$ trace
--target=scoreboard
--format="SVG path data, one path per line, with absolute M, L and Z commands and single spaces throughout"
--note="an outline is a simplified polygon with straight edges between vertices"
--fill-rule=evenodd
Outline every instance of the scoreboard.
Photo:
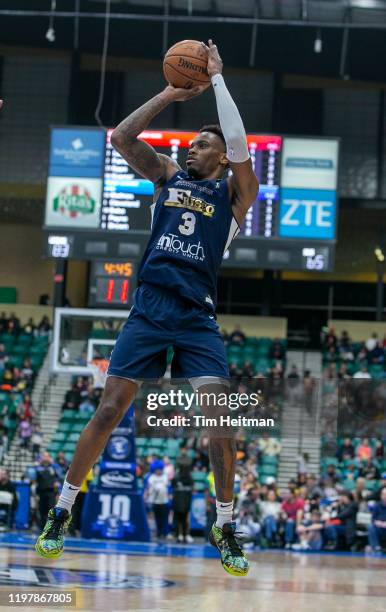
M 52 129 L 44 232 L 46 239 L 45 254 L 49 256 L 91 260 L 95 262 L 139 262 L 147 242 L 151 221 L 151 205 L 153 201 L 153 184 L 136 173 L 111 145 L 111 130 L 104 131 L 98 128 L 70 127 L 56 127 Z M 261 134 L 247 134 L 247 140 L 253 167 L 261 185 L 256 202 L 250 207 L 240 233 L 224 257 L 224 265 L 231 267 L 285 269 L 332 270 L 336 232 L 336 200 L 338 169 L 338 139 L 308 138 Z M 159 152 L 170 156 L 184 168 L 188 149 L 196 133 L 191 131 L 147 130 L 138 137 L 151 144 Z M 112 283 L 113 278 L 99 270 L 94 276 L 99 278 L 94 294 L 96 304 L 104 291 L 113 304 L 126 299 L 125 293 L 133 283 Z

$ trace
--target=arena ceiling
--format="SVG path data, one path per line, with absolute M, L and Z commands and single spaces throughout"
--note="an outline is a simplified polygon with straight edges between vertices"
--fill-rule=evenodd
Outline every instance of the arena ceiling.
M 184 38 L 206 39 L 212 37 L 218 42 L 227 65 L 289 73 L 386 82 L 386 0 L 110 0 L 110 22 L 109 55 L 160 59 L 168 46 Z M 81 52 L 101 54 L 104 32 L 106 0 L 0 0 L 0 45 L 34 46 L 55 49 L 77 49 Z M 46 37 L 48 29 L 52 24 L 56 38 L 50 42 Z M 318 37 L 322 42 L 321 53 L 315 53 L 315 41 Z

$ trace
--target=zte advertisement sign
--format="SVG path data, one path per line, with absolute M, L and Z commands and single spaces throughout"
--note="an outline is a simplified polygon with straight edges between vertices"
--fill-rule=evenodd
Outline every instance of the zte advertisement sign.
M 279 236 L 284 237 L 330 240 L 335 240 L 336 217 L 338 141 L 318 139 L 285 138 L 283 147 L 281 181 L 281 189 L 279 223 Z

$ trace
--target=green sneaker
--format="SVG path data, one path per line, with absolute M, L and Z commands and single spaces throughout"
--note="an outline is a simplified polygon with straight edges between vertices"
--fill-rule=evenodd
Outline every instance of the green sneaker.
M 36 552 L 43 557 L 48 558 L 59 558 L 63 552 L 64 544 L 64 535 L 71 521 L 71 516 L 67 510 L 59 507 L 54 507 L 49 510 L 46 523 L 42 533 L 38 538 L 35 545 Z
M 249 568 L 249 563 L 242 549 L 235 536 L 235 530 L 236 526 L 235 522 L 225 523 L 222 529 L 214 524 L 209 534 L 209 542 L 218 549 L 221 555 L 221 561 L 222 565 L 227 572 L 234 576 L 243 576 L 247 575 Z

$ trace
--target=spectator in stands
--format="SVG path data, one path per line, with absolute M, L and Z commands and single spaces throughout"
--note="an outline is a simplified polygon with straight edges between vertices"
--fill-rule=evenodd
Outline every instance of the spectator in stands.
M 43 436 L 40 425 L 34 425 L 33 430 L 31 438 L 32 450 L 32 455 L 35 462 L 38 458 L 40 454 L 41 449 L 43 442 Z
M 0 424 L 0 464 L 2 464 L 4 459 L 5 454 L 8 452 L 8 438 L 6 434 L 6 430 L 3 422 L 1 419 Z
M 289 384 L 290 387 L 294 387 L 297 386 L 297 385 L 300 380 L 300 376 L 296 364 L 293 364 L 289 373 L 287 377 Z
M 365 342 L 365 346 L 367 351 L 370 352 L 377 346 L 378 341 L 378 337 L 377 333 L 374 332 L 369 339 Z
M 39 501 L 40 526 L 42 530 L 47 518 L 48 510 L 55 505 L 56 492 L 57 492 L 60 482 L 60 477 L 53 463 L 52 457 L 50 456 L 48 452 L 44 452 L 39 464 L 36 468 L 36 491 Z
M 344 330 L 342 332 L 339 340 L 338 343 L 340 347 L 347 350 L 351 350 L 351 345 L 352 343 L 350 338 L 348 332 Z
M 323 349 L 327 349 L 331 347 L 336 347 L 338 342 L 337 336 L 335 334 L 335 330 L 332 326 L 325 335 L 323 341 Z
M 7 333 L 10 334 L 17 336 L 19 335 L 21 327 L 19 318 L 17 317 L 16 316 L 14 312 L 11 312 L 8 320 L 7 327 Z
M 306 475 L 309 471 L 309 462 L 310 456 L 309 458 L 309 453 L 305 452 L 298 456 L 297 461 L 297 469 L 298 477 L 301 475 Z
M 258 449 L 260 454 L 272 457 L 279 455 L 281 451 L 282 446 L 280 442 L 277 438 L 271 437 L 270 438 L 268 434 L 264 434 L 262 438 L 259 439 L 258 445 Z
M 63 452 L 64 451 L 61 451 L 57 453 L 55 460 L 54 466 L 60 479 L 60 481 L 63 481 L 67 472 L 69 467 L 69 463 L 66 458 Z
M 383 441 L 377 438 L 375 446 L 375 450 L 374 455 L 376 459 L 383 459 L 384 457 L 384 450 Z
M 81 531 L 82 525 L 81 521 L 83 508 L 86 496 L 89 489 L 89 485 L 92 481 L 94 477 L 93 470 L 92 468 L 88 473 L 80 488 L 79 492 L 76 498 L 74 505 L 72 509 L 72 520 L 70 524 L 70 533 L 76 536 L 79 536 Z
M 321 513 L 317 510 L 313 510 L 311 513 L 310 518 L 303 520 L 297 528 L 297 534 L 300 540 L 299 544 L 295 544 L 291 547 L 295 550 L 308 550 L 319 551 L 322 549 L 323 545 L 322 531 L 324 527 L 324 524 L 321 518 Z
M 322 488 L 318 482 L 316 477 L 314 474 L 310 474 L 307 476 L 306 483 L 307 488 L 308 492 L 308 495 L 310 499 L 317 497 L 321 498 L 323 494 L 323 490 Z
M 380 501 L 372 508 L 372 522 L 368 528 L 368 534 L 369 544 L 374 552 L 378 552 L 381 551 L 381 543 L 386 544 L 386 487 L 382 487 L 380 494 Z
M 281 514 L 281 505 L 277 498 L 276 492 L 273 490 L 269 490 L 267 494 L 266 500 L 262 500 L 259 505 L 261 513 L 260 516 L 262 523 L 262 530 L 264 535 L 267 540 L 269 546 L 278 543 L 279 531 L 279 522 Z
M 352 378 L 350 374 L 348 372 L 348 367 L 346 363 L 341 363 L 337 376 L 339 380 L 347 380 Z
M 371 377 L 368 371 L 367 365 L 363 362 L 361 365 L 360 370 L 359 370 L 354 374 L 353 378 L 356 379 L 371 379 Z
M 0 372 L 4 370 L 8 361 L 9 361 L 9 357 L 6 352 L 5 347 L 6 346 L 2 343 L 0 343 Z
M 78 410 L 80 404 L 81 398 L 79 387 L 78 388 L 77 383 L 74 383 L 69 391 L 67 391 L 65 396 L 65 400 L 62 406 L 62 410 Z
M 360 461 L 363 460 L 368 461 L 372 459 L 373 455 L 373 451 L 369 443 L 369 440 L 366 436 L 362 441 L 360 445 L 358 447 L 356 452 L 356 456 Z
M 245 334 L 241 331 L 241 329 L 240 325 L 236 325 L 234 331 L 230 334 L 229 339 L 229 344 L 237 345 L 242 346 L 245 344 L 246 338 Z
M 23 326 L 23 333 L 30 336 L 34 335 L 35 329 L 36 331 L 36 326 L 34 322 L 33 318 L 29 318 L 27 323 Z
M 2 311 L 0 315 L 0 333 L 5 333 L 7 328 L 7 319 L 6 312 L 4 311 Z
M 88 395 L 83 399 L 79 405 L 79 412 L 82 413 L 93 414 L 95 411 L 95 405 L 91 397 Z
M 315 387 L 315 381 L 311 374 L 311 370 L 305 370 L 303 378 L 304 402 L 304 406 L 306 411 L 308 415 L 312 415 L 314 405 L 313 407 L 314 402 L 313 402 Z
M 26 393 L 23 397 L 22 401 L 18 404 L 17 409 L 17 415 L 21 420 L 26 419 L 31 421 L 36 415 L 36 411 L 34 409 L 32 404 L 32 400 L 30 394 Z
M 338 448 L 336 455 L 338 459 L 339 463 L 340 462 L 350 459 L 353 459 L 355 455 L 355 451 L 354 446 L 350 438 L 345 438 L 342 445 Z
M 338 357 L 338 355 L 337 350 L 335 346 L 330 346 L 329 348 L 328 346 L 327 352 L 324 357 L 324 359 L 327 363 L 331 363 L 336 361 Z
M 176 461 L 176 467 L 180 469 L 184 466 L 188 466 L 190 469 L 192 465 L 192 460 L 190 456 L 188 454 L 188 448 L 184 445 L 180 447 L 180 453 Z
M 380 472 L 376 464 L 371 460 L 367 461 L 363 460 L 359 472 L 361 477 L 368 481 L 378 480 L 380 476 Z
M 284 354 L 283 347 L 281 343 L 279 338 L 275 338 L 272 342 L 269 355 L 270 359 L 274 359 L 275 360 L 280 361 L 284 358 Z
M 21 374 L 22 378 L 26 383 L 26 389 L 31 390 L 33 385 L 35 376 L 34 372 L 32 368 L 32 363 L 30 358 L 26 358 L 23 362 L 23 366 L 21 370 Z
M 339 546 L 339 537 L 341 537 L 345 546 L 349 550 L 355 545 L 356 531 L 356 518 L 358 510 L 358 505 L 355 500 L 352 492 L 348 491 L 343 491 L 340 496 L 339 501 L 332 504 L 333 514 L 325 529 L 325 535 L 329 544 L 325 547 L 330 550 L 337 550 Z
M 174 514 L 174 521 L 176 529 L 177 541 L 183 543 L 192 543 L 193 539 L 189 533 L 188 519 L 191 506 L 193 487 L 193 480 L 190 472 L 190 468 L 182 467 L 178 471 L 172 481 L 173 493 L 172 507 Z
M 47 315 L 43 316 L 37 328 L 37 332 L 39 336 L 49 336 L 52 328 Z
M 174 465 L 170 460 L 168 456 L 164 456 L 162 460 L 164 465 L 164 472 L 167 476 L 170 483 L 172 481 L 175 475 L 175 470 Z
M 147 482 L 147 486 L 145 490 L 145 499 L 151 506 L 154 513 L 158 538 L 162 539 L 166 536 L 168 527 L 169 499 L 169 495 L 168 491 L 169 483 L 167 476 L 163 470 L 164 466 L 162 461 L 156 460 L 151 464 L 151 474 Z
M 29 419 L 23 417 L 19 424 L 18 429 L 20 441 L 20 445 L 24 448 L 27 449 L 29 446 L 32 435 L 32 427 Z
M 369 351 L 367 356 L 368 362 L 371 365 L 383 364 L 385 361 L 385 355 L 382 341 L 378 341 L 375 346 L 371 351 Z
M 5 520 L 5 525 L 9 528 L 11 528 L 13 524 L 15 512 L 16 512 L 18 504 L 18 497 L 15 484 L 11 482 L 10 478 L 9 473 L 6 469 L 0 467 L 0 492 L 4 492 L 11 495 L 11 504 L 1 503 L 0 501 L 0 511 L 3 515 Z
M 284 533 L 285 547 L 290 548 L 294 541 L 297 526 L 299 525 L 303 517 L 304 507 L 304 500 L 300 498 L 296 492 L 290 492 L 288 497 L 282 503 L 281 507 L 282 513 L 282 517 L 284 521 Z
M 241 374 L 242 378 L 251 379 L 253 378 L 254 374 L 254 369 L 253 365 L 251 361 L 246 361 L 242 369 Z

